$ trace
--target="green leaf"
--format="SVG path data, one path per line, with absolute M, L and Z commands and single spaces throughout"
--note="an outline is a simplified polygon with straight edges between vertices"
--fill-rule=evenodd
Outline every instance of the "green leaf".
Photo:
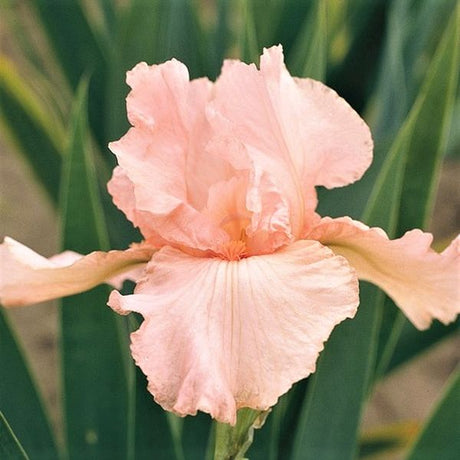
M 398 210 L 396 235 L 400 235 L 411 228 L 418 227 L 424 228 L 431 213 L 442 160 L 446 145 L 452 116 L 460 65 L 460 35 L 459 31 L 460 15 L 460 6 L 457 6 L 439 44 L 423 85 L 405 124 L 397 138 L 403 138 L 404 147 L 395 154 L 405 158 L 404 179 L 400 193 L 400 205 Z M 381 336 L 381 352 L 378 372 L 382 373 L 387 367 L 402 331 L 404 320 L 400 311 L 388 304 Z M 424 341 L 422 350 L 434 342 Z M 447 328 L 446 335 L 450 332 Z
M 207 74 L 211 79 L 215 80 L 220 72 L 223 61 L 226 56 L 228 46 L 229 46 L 231 32 L 229 23 L 230 9 L 231 4 L 230 0 L 217 0 L 217 19 L 214 30 L 212 32 L 210 43 L 210 57 L 209 68 Z
M 171 0 L 167 2 L 161 2 L 161 19 L 157 52 L 158 63 L 174 57 L 187 65 L 192 78 L 203 76 L 204 71 L 203 40 L 204 36 L 198 16 L 198 9 L 194 6 L 194 2 L 187 0 Z
M 40 21 L 67 79 L 73 88 L 77 87 L 83 74 L 98 69 L 105 59 L 101 45 L 95 32 L 96 28 L 91 24 L 82 2 L 80 0 L 60 2 L 45 0 L 36 0 L 34 5 L 37 16 Z
M 282 396 L 271 410 L 263 426 L 255 434 L 253 442 L 248 451 L 248 457 L 252 460 L 276 460 L 279 458 L 290 458 L 287 452 L 291 449 L 290 441 L 292 441 L 292 433 L 298 419 L 295 405 L 290 404 L 294 401 L 297 402 L 296 398 L 300 393 L 303 397 L 304 392 L 303 384 L 305 381 L 298 384 L 286 394 Z
M 362 301 L 357 314 L 353 320 L 348 320 L 336 327 L 319 358 L 316 372 L 311 376 L 306 399 L 303 405 L 297 430 L 294 435 L 294 444 L 292 458 L 296 460 L 354 459 L 357 448 L 357 432 L 362 409 L 374 360 L 376 338 L 380 312 L 371 305 Z M 364 284 L 361 288 L 361 299 L 371 295 L 374 286 Z
M 131 0 L 119 13 L 119 19 L 116 24 L 116 32 L 113 37 L 113 51 L 106 83 L 107 103 L 105 114 L 105 128 L 108 138 L 112 140 L 119 138 L 129 127 L 126 115 L 126 103 L 125 98 L 129 87 L 125 84 L 126 72 L 135 66 L 140 60 L 151 64 L 159 62 L 161 58 L 159 54 L 159 33 L 162 19 L 161 13 L 161 2 L 156 1 L 150 2 L 143 0 Z
M 361 180 L 343 189 L 319 190 L 319 214 L 335 216 L 348 215 L 358 219 L 364 210 L 366 202 L 399 128 L 403 124 L 419 90 L 421 80 L 425 77 L 428 64 L 433 53 L 433 44 L 438 38 L 452 12 L 452 0 L 426 0 L 418 2 L 409 2 L 402 0 L 388 2 L 360 0 L 353 0 L 342 4 L 342 8 L 348 8 L 347 14 L 338 14 L 338 18 L 329 27 L 330 48 L 333 55 L 334 48 L 340 48 L 340 43 L 335 43 L 343 35 L 353 42 L 343 63 L 336 66 L 331 62 L 329 66 L 328 83 L 359 112 L 365 107 L 365 118 L 370 125 L 375 142 L 374 157 L 372 165 Z M 376 57 L 381 55 L 380 61 L 376 63 Z M 371 94 L 369 90 L 375 85 Z M 333 9 L 332 5 L 328 13 Z
M 400 316 L 394 327 L 398 327 L 399 319 L 402 323 L 402 329 L 400 334 L 397 334 L 397 347 L 391 352 L 391 359 L 385 370 L 386 373 L 392 372 L 396 368 L 406 363 L 435 344 L 455 334 L 460 330 L 460 319 L 446 326 L 436 321 L 427 331 L 419 331 L 410 323 Z
M 308 77 L 325 82 L 328 50 L 327 37 L 327 3 L 322 0 L 315 0 L 311 7 L 311 13 L 307 16 L 305 24 L 303 28 L 304 31 L 295 43 L 294 48 L 291 54 L 293 59 L 290 59 L 290 69 L 292 74 L 302 77 Z
M 460 396 L 460 368 L 451 378 L 449 383 L 442 397 L 430 418 L 426 422 L 407 457 L 407 460 L 430 460 L 436 458 L 444 460 L 456 460 L 460 451 L 459 420 Z
M 62 125 L 48 114 L 49 111 L 30 86 L 21 76 L 14 64 L 5 57 L 0 57 L 0 126 L 9 139 L 23 154 L 31 166 L 35 175 L 52 200 L 57 204 L 59 192 L 59 181 L 62 158 L 61 156 L 64 143 L 64 131 Z
M 460 65 L 460 5 L 457 4 L 437 50 L 418 98 L 410 115 L 414 120 L 410 147 L 403 186 L 399 219 L 398 234 L 404 232 L 415 226 L 425 228 L 428 220 L 431 215 L 443 157 L 445 152 L 455 99 Z
M 377 83 L 370 106 L 370 117 L 374 136 L 377 140 L 388 139 L 394 136 L 405 119 L 416 97 L 422 81 L 425 76 L 426 68 L 432 57 L 437 40 L 443 27 L 439 24 L 447 24 L 450 15 L 455 5 L 455 0 L 425 0 L 418 2 L 409 2 L 405 0 L 394 0 L 389 7 L 387 17 L 388 22 L 383 53 L 376 79 Z
M 379 0 L 351 0 L 347 2 L 340 2 L 339 8 L 335 2 L 328 3 L 328 39 L 330 43 L 327 84 L 334 89 L 359 113 L 363 111 L 372 85 L 384 34 L 385 18 L 386 10 L 390 2 L 383 2 Z M 379 142 L 375 145 L 373 163 L 362 179 L 346 187 L 329 190 L 319 187 L 318 192 L 319 203 L 318 208 L 319 214 L 334 217 L 346 215 L 358 219 L 364 211 L 369 196 L 389 146 Z M 346 55 L 336 63 L 337 58 L 336 53 Z M 337 14 L 337 19 L 329 17 Z
M 303 407 L 294 441 L 293 459 L 335 459 L 339 454 L 342 459 L 353 458 L 357 449 L 357 431 L 375 360 L 376 345 L 381 318 L 383 293 L 374 286 L 361 282 L 360 295 L 360 306 L 356 316 L 352 321 L 348 320 L 336 327 L 319 359 L 316 372 L 310 379 L 310 385 Z M 387 228 L 394 224 L 399 202 L 403 168 L 402 156 L 395 154 L 404 143 L 402 139 L 397 139 L 394 147 L 376 185 L 365 214 L 365 220 L 371 225 L 378 225 Z
M 332 60 L 328 77 L 328 84 L 333 88 L 359 112 L 361 112 L 367 100 L 370 88 L 374 79 L 375 71 L 379 61 L 386 23 L 386 12 L 391 2 L 376 0 L 350 0 L 346 2 L 336 2 L 344 4 L 338 8 L 333 4 L 330 10 L 339 10 L 339 19 L 335 25 L 331 23 L 331 32 L 330 36 L 331 46 L 331 55 L 338 49 L 342 48 L 339 53 L 341 60 L 337 62 L 337 57 Z
M 139 62 L 143 60 L 151 64 L 160 58 L 159 54 L 159 35 L 160 23 L 163 18 L 161 14 L 161 2 L 147 2 L 144 0 L 131 0 L 120 16 L 118 30 L 115 38 L 117 41 L 117 47 L 123 59 L 123 68 L 120 72 L 125 72 Z
M 309 13 L 311 1 L 285 0 L 267 2 L 262 0 L 248 1 L 251 5 L 253 18 L 260 48 L 267 47 L 280 43 L 282 44 L 286 55 L 289 55 L 294 44 L 302 30 L 306 18 Z
M 58 455 L 48 419 L 26 362 L 4 312 L 0 308 L 0 367 L 2 371 L 0 382 L 0 407 L 17 434 L 26 450 L 33 455 L 34 459 L 46 460 L 57 459 Z M 5 434 L 0 434 L 0 458 L 6 458 L 2 453 L 2 440 Z M 5 424 L 0 430 L 5 430 Z
M 100 146 L 105 148 L 108 140 L 105 131 L 105 110 L 106 104 L 105 93 L 108 65 L 111 55 L 111 46 L 99 36 L 97 26 L 90 21 L 92 17 L 86 10 L 82 0 L 64 1 L 36 0 L 33 4 L 36 19 L 41 25 L 55 54 L 55 57 L 72 89 L 76 89 L 83 75 L 89 73 L 93 75 L 89 91 L 90 95 L 89 102 L 90 111 L 89 115 L 94 134 Z
M 383 454 L 389 456 L 408 447 L 412 443 L 419 428 L 419 423 L 413 420 L 405 421 L 388 424 L 372 428 L 361 436 L 359 458 L 383 458 Z
M 212 418 L 206 413 L 199 412 L 194 416 L 190 416 L 183 419 L 182 434 L 182 445 L 186 460 L 201 460 L 206 458 L 206 453 L 211 441 L 210 436 L 211 436 Z
M 320 356 L 315 374 L 310 378 L 310 385 L 303 405 L 298 427 L 294 438 L 293 459 L 335 459 L 340 455 L 341 459 L 353 459 L 357 450 L 357 431 L 375 361 L 376 347 L 382 312 L 383 293 L 374 286 L 361 282 L 360 295 L 360 306 L 356 316 L 352 321 L 348 320 L 338 326 L 333 332 Z M 399 155 L 401 148 L 407 145 L 403 136 L 396 139 L 387 161 L 376 184 L 363 218 L 369 225 L 387 228 L 395 227 L 404 170 L 403 156 Z
M 63 370 L 64 411 L 68 454 L 71 459 L 125 459 L 127 454 L 127 442 L 128 390 L 126 373 L 127 353 L 126 339 L 121 335 L 120 320 L 106 305 L 109 290 L 104 285 L 93 290 L 63 299 L 61 313 L 61 346 Z M 94 164 L 87 121 L 87 81 L 82 81 L 76 98 L 62 186 L 63 249 L 71 249 L 84 254 L 97 249 L 107 249 L 108 241 L 102 210 L 99 200 Z
M 168 417 L 169 414 L 165 411 L 153 400 L 153 396 L 147 391 L 147 380 L 142 371 L 131 362 L 128 374 L 130 391 L 129 422 L 130 439 L 129 447 L 128 458 L 139 460 L 150 460 L 154 452 L 156 460 L 183 460 L 180 447 L 173 438 L 173 436 Z M 137 330 L 141 323 L 140 317 L 132 313 L 128 318 L 130 331 Z
M 135 429 L 134 448 L 134 453 L 133 457 L 137 460 L 151 460 L 154 453 L 156 460 L 170 460 L 183 458 L 177 454 L 177 446 L 175 446 L 170 427 L 168 423 L 167 414 L 153 399 L 153 397 L 147 390 L 147 382 L 145 377 L 137 367 L 135 370 L 135 409 L 133 423 Z M 199 444 L 201 439 L 195 437 L 195 444 Z
M 245 0 L 239 0 L 238 4 L 238 8 L 240 20 L 238 35 L 238 42 L 239 56 L 242 61 L 249 63 L 257 63 L 259 60 L 259 48 L 257 39 L 256 24 L 255 26 L 253 6 L 252 3 Z
M 9 460 L 14 460 L 27 459 L 29 458 L 9 425 L 2 412 L 0 410 L 0 457 Z

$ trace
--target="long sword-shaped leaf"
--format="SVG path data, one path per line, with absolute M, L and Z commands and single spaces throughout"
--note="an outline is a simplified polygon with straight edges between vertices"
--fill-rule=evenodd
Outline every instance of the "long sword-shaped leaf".
M 137 460 L 151 460 L 153 457 L 157 460 L 167 460 L 184 459 L 177 454 L 181 446 L 175 445 L 167 418 L 167 414 L 153 399 L 152 395 L 146 391 L 147 383 L 146 379 L 138 367 L 134 371 L 135 384 L 134 395 L 135 399 L 133 423 L 134 433 L 132 457 Z M 199 444 L 203 440 L 199 439 L 195 439 L 195 444 Z
M 1 411 L 0 414 L 0 458 L 11 460 L 26 460 L 29 458 L 5 418 Z
M 108 290 L 102 286 L 91 291 L 62 300 L 61 316 L 61 343 L 63 374 L 64 406 L 66 435 L 69 457 L 73 459 L 125 459 L 127 451 L 127 407 L 128 395 L 124 354 L 122 348 L 124 342 L 121 338 L 118 320 L 106 305 Z M 98 249 L 107 249 L 108 244 L 102 209 L 99 200 L 87 121 L 86 84 L 81 84 L 76 100 L 69 145 L 62 185 L 63 231 L 63 247 L 85 253 Z
M 59 192 L 59 182 L 61 163 L 61 152 L 64 142 L 63 127 L 47 114 L 47 110 L 27 83 L 21 76 L 18 70 L 11 61 L 4 57 L 0 57 L 0 127 L 7 136 L 14 144 L 23 153 L 39 181 L 53 201 L 57 204 Z
M 377 333 L 379 311 L 365 302 L 361 302 L 359 312 L 355 318 L 338 326 L 329 339 L 317 365 L 317 369 L 311 380 L 309 389 L 303 408 L 295 438 L 292 458 L 296 460 L 352 459 L 356 452 L 356 437 L 363 403 L 372 366 L 375 351 L 373 347 Z M 373 286 L 363 285 L 361 291 L 362 299 L 372 294 Z
M 241 20 L 239 27 L 238 37 L 239 57 L 246 62 L 258 62 L 259 56 L 259 46 L 257 37 L 257 33 L 254 15 L 254 8 L 252 4 L 244 0 L 240 0 L 238 4 Z
M 10 327 L 5 315 L 0 309 L 0 366 L 2 370 L 0 380 L 0 407 L 12 426 L 16 434 L 21 440 L 24 447 L 35 459 L 45 460 L 57 459 L 58 455 L 47 417 L 44 411 L 42 403 L 19 346 Z M 2 449 L 0 445 L 0 458 L 9 458 L 2 455 Z
M 409 115 L 407 157 L 403 184 L 397 221 L 397 235 L 401 234 L 413 227 L 425 227 L 431 213 L 443 155 L 451 122 L 460 65 L 460 4 L 455 10 L 437 50 L 420 93 Z M 381 357 L 379 365 L 379 373 L 383 372 L 388 365 L 402 330 L 413 330 L 412 326 L 406 325 L 401 313 L 388 303 L 387 314 L 384 320 L 381 341 Z M 428 333 L 425 340 L 420 343 L 421 347 L 412 350 L 416 352 L 421 351 L 441 338 L 444 334 L 436 335 Z M 444 329 L 446 334 L 450 333 L 450 329 Z
M 435 459 L 450 460 L 454 460 L 458 459 L 460 448 L 459 423 L 460 419 L 460 368 L 451 378 L 451 379 L 442 397 L 430 418 L 422 429 L 409 454 L 406 460 L 430 460 Z
M 181 437 L 182 439 L 182 445 L 186 460 L 201 460 L 206 458 L 206 452 L 208 447 L 212 444 L 210 439 L 212 430 L 211 426 L 212 424 L 211 417 L 207 414 L 203 413 L 199 413 L 195 416 L 191 417 L 186 417 L 183 421 Z
M 158 62 L 174 57 L 187 65 L 191 76 L 194 78 L 202 76 L 204 67 L 203 62 L 204 58 L 203 53 L 203 35 L 196 8 L 193 2 L 185 0 L 170 0 L 167 2 L 160 2 L 162 19 L 157 50 Z
M 106 98 L 105 90 L 108 67 L 107 63 L 110 59 L 110 47 L 104 45 L 104 41 L 98 33 L 98 29 L 91 21 L 91 15 L 87 12 L 84 4 L 81 0 L 67 1 L 61 1 L 37 0 L 31 4 L 35 9 L 36 18 L 41 24 L 49 40 L 51 46 L 69 84 L 75 89 L 83 75 L 91 72 L 93 76 L 90 87 L 89 115 L 93 132 L 101 147 L 105 147 L 108 140 L 104 129 Z
M 168 415 L 173 415 L 166 412 L 153 400 L 153 396 L 147 391 L 147 379 L 140 369 L 136 367 L 131 363 L 129 370 L 130 402 L 129 411 L 129 439 L 128 454 L 127 458 L 130 460 L 150 460 L 154 457 L 157 460 L 183 460 L 183 456 L 181 451 L 180 440 L 174 439 L 170 425 L 168 422 Z M 138 318 L 133 314 L 128 318 L 131 331 L 137 330 L 140 325 L 140 317 Z
M 261 0 L 246 2 L 251 6 L 260 48 L 274 45 L 279 43 L 283 44 L 285 55 L 289 55 L 294 44 L 301 31 L 306 18 L 309 13 L 311 1 L 285 0 L 268 2 Z
M 327 2 L 320 0 L 315 0 L 312 4 L 310 13 L 307 18 L 303 32 L 296 42 L 292 54 L 292 65 L 290 65 L 291 73 L 302 77 L 308 77 L 325 82 L 328 52 L 327 39 Z
M 397 341 L 396 349 L 388 348 L 391 357 L 384 357 L 382 364 L 384 364 L 381 371 L 388 373 L 412 359 L 435 344 L 448 337 L 458 333 L 460 329 L 460 319 L 447 326 L 437 322 L 432 325 L 427 331 L 419 331 L 413 327 L 403 318 L 400 315 L 397 322 L 393 323 L 395 328 L 401 327 L 401 334 L 396 330 L 394 334 Z M 401 326 L 397 323 L 401 321 Z
M 295 438 L 293 459 L 350 459 L 354 457 L 357 448 L 356 441 L 360 418 L 375 360 L 376 346 L 382 311 L 383 294 L 376 288 L 366 283 L 362 283 L 360 292 L 361 304 L 357 315 L 352 321 L 348 321 L 338 326 L 331 336 L 319 360 L 317 371 L 312 377 Z M 400 150 L 406 145 L 403 135 L 397 139 L 377 185 L 376 192 L 367 209 L 366 221 L 373 225 L 379 225 L 387 228 L 395 224 L 395 217 L 398 209 L 404 162 Z
M 211 37 L 209 46 L 210 50 L 210 56 L 207 76 L 214 80 L 219 75 L 222 63 L 226 55 L 228 46 L 230 42 L 230 30 L 229 19 L 231 8 L 230 0 L 217 0 L 217 20 L 214 29 L 211 33 Z
M 248 455 L 251 460 L 275 460 L 289 458 L 292 447 L 293 436 L 292 435 L 298 422 L 299 416 L 299 410 L 305 397 L 306 387 L 309 380 L 303 380 L 295 385 L 289 392 L 281 397 L 275 407 L 273 407 L 261 429 L 255 432 L 253 443 L 249 450 Z
M 422 59 L 428 60 L 434 52 L 436 42 L 440 34 L 435 32 L 443 30 L 442 23 L 446 25 L 457 0 L 425 0 L 417 2 L 408 2 L 404 0 L 393 0 L 390 5 L 387 16 L 387 26 L 385 44 L 378 74 L 376 79 L 377 83 L 376 88 L 372 96 L 370 115 L 374 136 L 378 141 L 382 138 L 391 139 L 395 134 L 406 117 L 417 95 L 418 89 L 424 77 L 423 67 L 420 63 Z

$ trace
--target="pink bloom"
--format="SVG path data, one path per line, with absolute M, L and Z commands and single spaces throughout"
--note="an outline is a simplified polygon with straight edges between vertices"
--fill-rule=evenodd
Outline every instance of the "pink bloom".
M 368 127 L 343 99 L 318 81 L 292 78 L 284 66 L 281 46 L 263 51 L 260 68 L 237 61 L 226 61 L 216 84 L 204 79 L 190 81 L 186 67 L 176 60 L 149 67 L 143 62 L 128 73 L 127 80 L 132 89 L 127 99 L 128 115 L 132 128 L 118 141 L 109 145 L 119 161 L 108 187 L 115 203 L 142 232 L 146 243 L 125 252 L 95 253 L 58 267 L 9 239 L 1 247 L 8 261 L 8 274 L 3 272 L 0 293 L 3 304 L 12 306 L 73 293 L 110 278 L 113 273 L 145 264 L 133 295 L 110 294 L 109 305 L 119 313 L 139 312 L 145 319 L 139 330 L 132 334 L 132 355 L 149 379 L 149 389 L 160 405 L 180 415 L 195 414 L 198 409 L 209 413 L 217 420 L 234 424 L 238 408 L 268 409 L 297 381 L 312 373 L 319 353 L 336 324 L 355 315 L 358 304 L 358 277 L 373 282 L 386 291 L 418 328 L 427 328 L 434 317 L 445 323 L 452 322 L 460 311 L 458 280 L 460 267 L 460 241 L 459 237 L 440 255 L 430 249 L 431 235 L 415 230 L 392 242 L 381 229 L 372 229 L 348 218 L 322 218 L 315 213 L 317 202 L 315 186 L 340 187 L 360 179 L 372 160 L 372 141 Z

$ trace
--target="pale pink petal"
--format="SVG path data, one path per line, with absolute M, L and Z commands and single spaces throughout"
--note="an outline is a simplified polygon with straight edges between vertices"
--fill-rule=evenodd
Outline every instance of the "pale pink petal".
M 254 164 L 249 177 L 249 185 L 246 200 L 246 206 L 252 213 L 250 226 L 246 229 L 247 237 L 248 254 L 264 254 L 273 252 L 280 247 L 289 243 L 294 239 L 291 226 L 289 205 L 286 199 L 270 178 L 270 176 L 255 165 Z
M 187 67 L 179 61 L 173 59 L 160 65 L 149 66 L 144 62 L 137 64 L 131 71 L 127 72 L 127 83 L 133 89 L 127 98 L 128 119 L 133 126 L 151 128 L 158 124 L 162 124 L 166 114 L 172 125 L 164 128 L 171 130 L 180 129 L 182 122 L 182 117 L 187 116 L 184 112 L 184 106 L 179 102 L 187 99 L 187 85 L 189 78 Z
M 119 165 L 109 185 L 109 190 L 115 202 L 139 228 L 148 242 L 160 247 L 166 242 L 174 246 L 189 247 L 204 250 L 213 249 L 228 240 L 228 235 L 200 212 L 206 204 L 209 187 L 215 182 L 229 177 L 233 170 L 228 163 L 207 154 L 205 146 L 209 139 L 210 131 L 204 108 L 210 95 L 211 83 L 205 79 L 190 81 L 185 66 L 173 60 L 161 65 L 148 67 L 144 62 L 135 67 L 128 75 L 128 82 L 133 88 L 128 97 L 128 116 L 134 125 L 122 139 L 109 145 L 117 157 Z
M 453 322 L 460 312 L 460 237 L 456 238 L 446 250 L 440 254 L 431 249 L 432 235 L 418 230 L 409 231 L 401 238 L 390 241 L 384 231 L 378 228 L 369 228 L 363 224 L 347 218 L 334 219 L 324 218 L 320 224 L 305 238 L 317 240 L 331 248 L 335 253 L 344 256 L 357 271 L 360 278 L 371 282 L 382 288 L 396 303 L 415 326 L 420 329 L 427 329 L 434 318 L 446 324 Z
M 225 230 L 233 242 L 238 241 L 244 241 L 245 255 L 258 255 L 266 253 L 272 253 L 280 247 L 289 243 L 293 239 L 291 234 L 288 205 L 277 189 L 264 172 L 254 166 L 252 170 L 238 173 L 229 180 L 216 183 L 209 190 L 206 211 L 220 227 Z
M 108 304 L 120 313 L 139 312 L 145 319 L 139 330 L 132 334 L 132 355 L 148 378 L 150 391 L 163 407 L 180 415 L 194 414 L 199 410 L 207 412 L 219 421 L 234 424 L 236 420 L 236 410 L 243 407 L 265 410 L 275 404 L 279 396 L 286 392 L 292 384 L 313 372 L 318 355 L 335 325 L 355 314 L 358 303 L 358 288 L 356 275 L 345 260 L 318 243 L 311 241 L 299 241 L 273 254 L 251 257 L 232 262 L 214 258 L 196 258 L 169 247 L 161 249 L 147 266 L 145 278 L 140 281 L 133 295 L 122 296 L 114 290 Z
M 369 128 L 356 112 L 337 93 L 320 82 L 306 78 L 291 78 L 283 62 L 282 46 L 264 49 L 260 64 L 260 71 L 266 82 L 272 105 L 279 114 L 280 124 L 284 133 L 294 165 L 301 175 L 302 181 L 306 184 L 312 181 L 314 185 L 321 185 L 331 188 L 347 185 L 359 179 L 368 168 L 372 160 L 373 144 Z
M 133 126 L 143 129 L 148 132 L 154 133 L 154 137 L 148 141 L 154 144 L 154 153 L 142 159 L 157 165 L 160 163 L 166 176 L 173 172 L 179 175 L 181 180 L 174 182 L 186 195 L 189 203 L 196 209 L 200 209 L 206 204 L 208 187 L 218 180 L 228 178 L 232 171 L 229 171 L 229 165 L 218 156 L 209 156 L 204 147 L 209 140 L 211 128 L 206 117 L 205 108 L 212 95 L 212 84 L 206 77 L 190 81 L 187 69 L 183 64 L 174 59 L 163 64 L 148 66 L 144 63 L 139 64 L 127 74 L 127 82 L 132 89 L 127 98 L 127 106 L 128 116 Z M 173 157 L 170 161 L 166 155 L 169 151 Z M 140 120 L 150 120 L 145 124 Z M 136 155 L 135 151 L 130 154 Z
M 348 185 L 360 179 L 371 164 L 373 156 L 373 142 L 370 130 L 367 125 L 345 100 L 338 95 L 335 91 L 318 81 L 306 78 L 294 78 L 303 95 L 304 107 L 304 114 L 316 114 L 308 118 L 308 123 L 303 123 L 303 119 L 297 119 L 299 124 L 300 142 L 304 147 L 302 154 L 305 159 L 304 167 L 302 171 L 302 179 L 304 183 L 312 182 L 317 185 L 333 188 Z
M 216 97 L 207 112 L 217 136 L 221 135 L 221 139 L 213 139 L 212 150 L 220 149 L 229 161 L 238 169 L 245 153 L 266 172 L 289 201 L 291 210 L 291 221 L 295 235 L 299 236 L 305 223 L 316 206 L 315 184 L 333 187 L 345 185 L 360 178 L 372 160 L 372 141 L 368 127 L 342 98 L 319 82 L 292 78 L 283 64 L 282 50 L 279 46 L 264 50 L 259 71 L 254 65 L 248 65 L 238 61 L 225 61 L 221 75 L 216 83 Z
M 55 255 L 54 255 L 47 259 L 47 260 L 51 262 L 56 266 L 62 267 L 67 266 L 72 264 L 83 257 L 83 255 L 74 251 L 67 250 L 63 252 Z M 11 240 L 10 238 L 7 239 Z
M 132 270 L 144 266 L 150 259 L 153 253 L 151 248 L 144 246 L 133 247 L 125 251 L 95 252 L 83 257 L 78 254 L 69 251 L 50 259 L 46 259 L 20 243 L 7 237 L 0 246 L 0 303 L 7 307 L 20 306 L 36 303 L 85 291 L 114 277 L 117 285 L 122 279 L 118 276 L 125 272 L 133 274 Z
M 232 240 L 238 240 L 242 238 L 241 234 L 250 223 L 251 219 L 251 213 L 246 206 L 246 198 L 248 183 L 248 175 L 240 172 L 228 180 L 218 182 L 212 185 L 209 190 L 207 204 L 204 213 L 212 218 L 214 222 L 228 234 Z
M 145 239 L 148 239 L 150 244 L 156 247 L 164 246 L 167 242 L 152 228 L 152 216 L 147 212 L 136 209 L 136 203 L 134 193 L 134 186 L 126 174 L 119 166 L 114 168 L 112 176 L 107 185 L 108 190 L 112 197 L 114 203 L 136 227 L 138 227 Z
M 128 269 L 114 276 L 104 280 L 104 282 L 112 286 L 117 289 L 121 289 L 123 287 L 123 283 L 128 280 L 136 282 L 143 276 L 143 272 L 145 267 L 145 263 L 134 265 L 134 268 Z M 46 259 L 51 262 L 56 266 L 63 267 L 69 266 L 73 264 L 77 261 L 85 257 L 83 255 L 76 252 L 68 250 Z

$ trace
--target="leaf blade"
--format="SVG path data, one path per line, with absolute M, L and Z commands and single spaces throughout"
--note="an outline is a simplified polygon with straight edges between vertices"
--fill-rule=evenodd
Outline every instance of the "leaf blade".
M 373 308 L 368 304 L 361 304 L 358 313 L 352 321 L 346 321 L 335 328 L 319 359 L 316 372 L 310 378 L 310 384 L 295 435 L 292 458 L 295 460 L 322 459 L 320 460 L 351 459 L 355 456 L 357 449 L 356 433 L 358 429 L 360 416 L 366 394 L 375 352 L 372 347 L 377 333 L 380 316 L 379 310 Z M 361 287 L 361 291 L 373 292 L 374 287 L 366 284 Z
M 40 183 L 54 203 L 57 204 L 59 193 L 59 183 L 57 179 L 60 175 L 62 160 L 62 148 L 64 144 L 64 138 L 63 127 L 46 114 L 46 109 L 28 84 L 21 76 L 15 65 L 5 57 L 0 57 L 0 124 L 2 129 L 13 144 L 15 144 L 27 159 Z
M 326 77 L 327 62 L 328 56 L 327 29 L 327 2 L 316 0 L 311 6 L 311 13 L 307 16 L 303 34 L 296 41 L 292 54 L 291 65 L 292 73 L 301 77 L 308 77 L 324 82 Z
M 427 460 L 435 458 L 441 458 L 444 460 L 456 460 L 460 451 L 460 438 L 458 435 L 458 428 L 460 401 L 460 368 L 452 376 L 443 395 L 437 405 L 431 416 L 427 421 L 413 445 L 407 457 L 407 460 Z
M 127 446 L 127 436 L 128 392 L 125 367 L 126 357 L 123 351 L 123 341 L 120 336 L 119 319 L 105 306 L 109 290 L 104 286 L 100 286 L 94 290 L 63 299 L 60 319 L 62 340 L 61 345 L 63 369 L 64 411 L 66 415 L 66 434 L 69 458 L 92 458 L 109 459 L 126 458 Z M 63 215 L 63 247 L 85 253 L 98 249 L 108 249 L 108 239 L 98 194 L 93 160 L 89 144 L 89 132 L 87 124 L 87 81 L 80 85 L 75 105 L 69 148 L 64 172 L 62 201 Z
M 0 367 L 5 370 L 0 379 L 0 407 L 19 437 L 25 449 L 36 458 L 45 459 L 55 459 L 59 458 L 57 450 L 48 419 L 36 387 L 16 339 L 4 312 L 0 310 Z M 11 395 L 20 395 L 22 404 L 18 404 L 18 398 Z M 22 409 L 27 406 L 27 413 Z
M 11 460 L 17 460 L 24 459 L 28 460 L 29 458 L 20 443 L 4 416 L 0 410 L 0 457 Z
M 432 208 L 443 156 L 447 143 L 449 127 L 451 123 L 460 66 L 459 37 L 460 7 L 458 5 L 449 22 L 441 39 L 420 92 L 409 114 L 403 130 L 405 139 L 406 146 L 399 154 L 405 157 L 404 179 L 400 192 L 400 204 L 394 228 L 389 229 L 397 235 L 401 235 L 406 231 L 414 227 L 426 227 Z M 397 345 L 401 332 L 415 329 L 404 320 L 401 312 L 388 301 L 386 309 L 389 313 L 384 319 L 379 360 L 378 374 L 385 372 Z M 422 348 L 412 348 L 414 352 L 421 351 L 450 332 L 446 327 L 445 333 L 431 335 L 433 342 L 427 340 L 419 342 Z M 427 339 L 431 334 L 424 334 Z

